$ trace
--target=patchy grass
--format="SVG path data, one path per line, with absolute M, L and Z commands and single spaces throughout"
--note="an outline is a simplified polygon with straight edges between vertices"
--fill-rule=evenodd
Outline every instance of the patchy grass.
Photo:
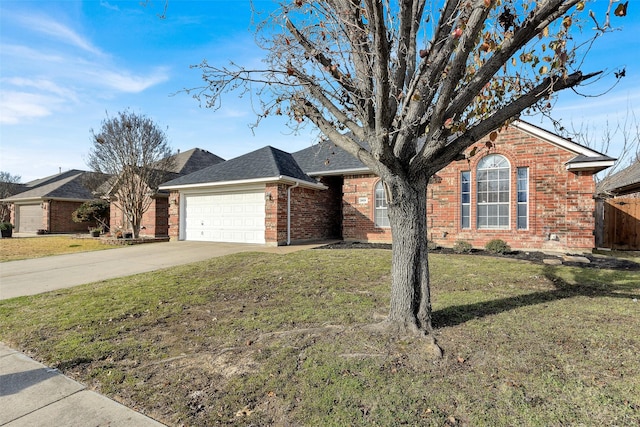
M 606 250 L 595 250 L 594 253 L 603 256 L 610 257 L 614 257 L 618 258 L 627 259 L 640 264 L 640 251 L 624 251 L 612 250 L 614 251 Z
M 466 255 L 431 255 L 435 325 L 438 339 L 445 352 L 443 359 L 432 360 L 424 353 L 421 341 L 409 336 L 392 340 L 376 333 L 367 325 L 384 317 L 388 308 L 390 253 L 384 250 L 312 250 L 284 255 L 244 253 L 163 271 L 107 281 L 41 295 L 0 301 L 0 339 L 102 392 L 169 425 L 434 425 L 508 426 L 517 425 L 637 425 L 640 421 L 640 344 L 640 302 L 640 278 L 638 272 L 547 266 L 521 261 Z
M 71 253 L 109 249 L 113 247 L 101 243 L 98 239 L 86 238 L 78 238 L 67 236 L 44 236 L 36 237 L 20 238 L 16 237 L 4 239 L 0 239 L 0 262 L 10 261 Z

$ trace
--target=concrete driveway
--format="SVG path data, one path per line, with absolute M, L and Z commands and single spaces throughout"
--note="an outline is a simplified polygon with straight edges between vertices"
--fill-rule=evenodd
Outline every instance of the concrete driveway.
M 283 254 L 319 246 L 323 243 L 316 244 L 273 247 L 262 245 L 179 241 L 175 242 L 151 243 L 99 251 L 60 255 L 41 258 L 0 263 L 0 299 L 7 299 L 27 295 L 31 295 L 103 280 L 137 274 L 241 252 L 257 251 Z

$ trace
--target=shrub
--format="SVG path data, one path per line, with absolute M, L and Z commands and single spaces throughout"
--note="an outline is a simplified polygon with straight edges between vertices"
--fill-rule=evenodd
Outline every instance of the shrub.
M 504 254 L 510 252 L 511 250 L 510 246 L 504 241 L 500 239 L 495 239 L 488 242 L 485 246 L 485 248 L 488 252 L 496 254 Z
M 472 245 L 469 243 L 465 241 L 461 240 L 457 240 L 454 244 L 452 250 L 456 253 L 461 254 L 466 253 L 470 253 L 472 250 Z
M 433 241 L 429 240 L 427 242 L 427 246 L 428 250 L 437 250 L 439 247 L 439 245 Z
M 94 222 L 98 228 L 104 229 L 108 227 L 110 210 L 109 202 L 103 200 L 97 199 L 85 202 L 72 213 L 72 220 L 77 223 L 88 222 Z
M 13 229 L 13 225 L 9 222 L 0 222 L 0 230 L 11 230 Z

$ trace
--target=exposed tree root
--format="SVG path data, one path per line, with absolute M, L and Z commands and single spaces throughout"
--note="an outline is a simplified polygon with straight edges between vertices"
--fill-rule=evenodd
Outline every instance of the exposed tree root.
M 366 326 L 365 329 L 375 333 L 388 336 L 390 340 L 394 340 L 397 341 L 405 339 L 418 338 L 425 343 L 425 349 L 435 359 L 439 359 L 443 357 L 443 350 L 437 343 L 435 336 L 419 328 L 414 322 L 401 322 L 385 319 L 384 321 Z
M 284 331 L 279 331 L 261 334 L 256 340 L 256 342 L 260 341 L 267 338 L 282 337 L 305 334 L 319 334 L 331 332 L 341 332 L 347 329 L 343 326 L 333 325 L 327 325 L 322 327 L 310 328 L 303 328 Z

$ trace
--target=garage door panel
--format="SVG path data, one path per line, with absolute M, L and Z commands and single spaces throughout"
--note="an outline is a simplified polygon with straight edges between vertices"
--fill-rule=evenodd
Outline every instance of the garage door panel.
M 28 233 L 37 232 L 37 230 L 42 228 L 43 215 L 43 211 L 39 202 L 38 204 L 18 205 L 16 206 L 17 210 L 17 216 L 18 218 L 16 222 L 18 232 L 23 232 Z
M 221 193 L 190 195 L 185 195 L 185 239 L 206 241 L 227 242 L 264 243 L 265 221 L 264 188 L 249 190 L 238 189 L 235 193 Z

